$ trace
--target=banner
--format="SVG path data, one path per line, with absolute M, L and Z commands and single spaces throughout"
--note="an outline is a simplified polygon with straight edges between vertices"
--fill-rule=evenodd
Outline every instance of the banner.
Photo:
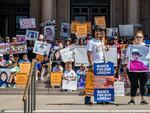
M 108 51 L 104 51 L 105 62 L 108 63 L 106 62 L 110 62 L 114 63 L 115 66 L 117 66 L 117 56 L 118 58 L 117 53 L 117 47 L 113 46 L 109 46 L 109 47 Z
M 55 26 L 53 25 L 49 25 L 51 26 L 45 26 L 44 29 L 44 39 L 47 40 L 54 41 L 55 35 Z
M 118 35 L 118 28 L 106 28 L 106 36 L 111 38 L 119 36 Z
M 62 81 L 62 77 L 63 73 L 57 72 L 51 72 L 50 75 L 50 80 L 51 86 L 61 86 Z
M 92 96 L 94 91 L 94 73 L 92 71 L 88 71 L 86 77 L 85 91 L 84 91 L 86 96 Z
M 116 96 L 125 96 L 125 91 L 124 84 L 125 86 L 124 82 L 121 82 L 118 81 L 114 82 L 115 97 Z
M 19 85 L 26 85 L 28 77 L 28 74 L 26 73 L 22 73 L 18 72 L 20 73 L 16 73 L 16 84 Z
M 70 24 L 68 23 L 62 23 L 61 28 L 61 35 L 59 36 L 65 37 L 69 37 L 70 35 Z
M 90 65 L 89 64 L 87 56 L 87 50 L 85 46 L 76 46 L 75 53 L 75 66 L 81 66 L 83 64 L 86 66 Z
M 134 32 L 133 25 L 119 25 L 119 28 L 120 36 L 133 36 Z
M 36 41 L 34 45 L 33 53 L 34 53 L 42 55 L 46 55 L 45 54 L 49 55 L 50 50 L 51 46 L 50 44 L 38 41 Z
M 26 40 L 37 40 L 39 35 L 39 32 L 37 31 L 27 30 L 26 33 Z
M 16 35 L 16 38 L 17 42 L 26 42 L 26 36 L 24 35 Z
M 105 16 L 96 16 L 98 17 L 94 17 L 95 21 L 95 25 L 97 25 L 103 28 L 106 28 L 106 23 Z
M 62 58 L 63 62 L 67 62 L 75 60 L 73 58 L 73 53 L 68 46 L 67 48 L 66 48 L 59 50 Z
M 76 90 L 77 90 L 77 80 L 71 81 L 67 80 L 63 80 L 62 85 L 62 89 Z
M 114 100 L 114 64 L 112 63 L 97 63 L 99 64 L 94 64 L 94 76 L 95 74 L 94 79 L 94 101 L 99 102 L 113 102 Z
M 77 21 L 72 21 L 71 24 L 71 33 L 76 33 L 76 25 L 81 23 Z
M 29 74 L 31 65 L 30 63 L 22 63 L 20 64 L 19 65 L 20 72 L 19 70 L 20 73 L 25 73 Z
M 129 65 L 129 71 L 132 72 L 150 72 L 150 46 L 148 45 L 130 45 L 129 48 L 129 63 L 128 61 Z
M 87 29 L 87 24 L 85 23 L 81 24 L 77 24 L 76 27 L 76 32 L 79 38 L 80 37 L 86 37 L 88 32 Z
M 20 19 L 20 29 L 25 29 L 32 28 L 36 28 L 36 25 L 35 18 L 23 18 L 25 19 Z

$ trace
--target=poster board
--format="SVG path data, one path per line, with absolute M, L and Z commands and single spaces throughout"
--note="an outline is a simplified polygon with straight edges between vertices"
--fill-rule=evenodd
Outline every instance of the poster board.
M 26 42 L 26 35 L 16 35 L 16 38 L 17 42 Z
M 55 26 L 53 25 L 49 25 L 51 26 L 45 26 L 44 29 L 44 39 L 47 40 L 54 41 L 55 37 Z
M 39 32 L 38 31 L 28 30 L 26 32 L 26 40 L 37 40 L 39 35 Z
M 76 27 L 76 32 L 79 38 L 80 37 L 86 37 L 88 32 L 87 25 L 88 27 L 87 23 L 82 23 L 84 24 L 77 24 Z
M 125 96 L 125 91 L 124 84 L 125 86 L 124 82 L 115 81 L 114 84 L 115 96 Z
M 18 72 L 20 73 L 16 73 L 16 84 L 19 85 L 26 85 L 28 77 L 27 73 L 22 73 Z
M 76 33 L 76 25 L 81 23 L 78 21 L 72 21 L 71 24 L 71 33 Z
M 129 37 L 134 35 L 134 30 L 133 25 L 129 25 L 131 24 L 127 25 L 119 25 L 119 30 L 120 36 L 126 36 L 124 37 L 128 36 L 129 36 Z
M 36 25 L 35 18 L 22 18 L 24 19 L 19 19 L 20 23 L 20 29 L 25 29 L 32 28 L 36 28 Z
M 76 90 L 77 90 L 77 79 L 73 81 L 65 80 L 62 81 L 62 89 Z
M 70 24 L 68 23 L 62 23 L 61 28 L 61 35 L 59 36 L 65 37 L 69 37 L 70 35 Z
M 19 66 L 20 71 L 18 72 L 22 73 L 26 73 L 29 74 L 31 65 L 30 63 L 20 63 Z
M 118 35 L 118 28 L 106 28 L 106 36 L 110 38 L 117 37 Z
M 63 73 L 59 72 L 51 72 L 50 75 L 50 80 L 51 86 L 61 86 L 62 81 L 62 77 Z
M 105 16 L 96 16 L 95 18 L 94 16 L 95 21 L 95 25 L 97 25 L 103 28 L 106 28 L 106 23 Z

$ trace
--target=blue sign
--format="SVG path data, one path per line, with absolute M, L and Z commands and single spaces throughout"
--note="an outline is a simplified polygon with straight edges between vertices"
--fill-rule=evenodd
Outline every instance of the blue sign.
M 94 89 L 94 101 L 97 102 L 114 102 L 114 89 L 112 88 L 113 89 L 108 88 L 110 89 Z
M 94 64 L 94 75 L 97 76 L 114 76 L 114 63 L 108 62 L 110 63 L 98 63 Z

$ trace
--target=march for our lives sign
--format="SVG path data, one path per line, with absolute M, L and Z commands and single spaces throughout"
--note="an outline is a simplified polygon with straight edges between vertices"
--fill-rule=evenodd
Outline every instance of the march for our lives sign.
M 95 74 L 94 81 L 94 101 L 99 102 L 113 102 L 114 100 L 114 64 L 110 62 L 108 63 L 100 63 L 94 64 L 94 76 Z

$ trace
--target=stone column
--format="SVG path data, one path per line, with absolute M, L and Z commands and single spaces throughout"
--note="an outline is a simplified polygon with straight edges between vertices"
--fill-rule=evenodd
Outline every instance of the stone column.
M 56 19 L 56 0 L 40 0 L 42 1 L 41 6 L 41 13 L 42 11 L 41 18 L 42 22 L 43 22 L 50 19 Z
M 139 24 L 139 8 L 140 10 L 139 4 L 139 0 L 128 0 L 127 3 L 127 7 L 128 11 L 127 16 L 127 22 L 128 24 L 132 24 L 136 25 Z

